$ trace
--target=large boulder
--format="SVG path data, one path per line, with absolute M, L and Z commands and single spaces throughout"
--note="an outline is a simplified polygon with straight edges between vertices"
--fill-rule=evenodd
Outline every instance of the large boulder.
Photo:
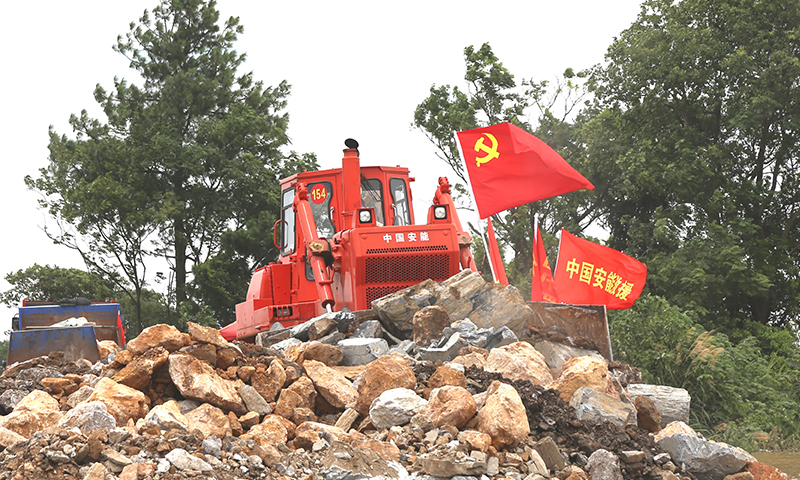
M 245 440 L 252 440 L 258 445 L 265 447 L 273 445 L 285 445 L 289 438 L 289 431 L 282 418 L 276 415 L 267 415 L 261 423 L 253 427 L 246 433 L 240 437 Z
M 512 344 L 496 348 L 490 351 L 484 365 L 484 371 L 498 373 L 508 380 L 528 380 L 537 385 L 546 385 L 554 380 L 545 362 L 544 356 L 527 342 L 517 342 Z
M 600 393 L 588 387 L 582 387 L 575 391 L 569 405 L 575 409 L 577 419 L 593 423 L 600 424 L 607 421 L 622 428 L 628 425 L 637 425 L 636 409 L 631 403 L 623 402 L 612 396 L 604 393 Z
M 385 391 L 395 388 L 403 388 L 414 389 L 416 385 L 416 377 L 406 358 L 398 354 L 392 354 L 381 357 L 367 366 L 358 383 L 357 389 L 359 394 L 356 407 L 360 414 L 367 416 L 373 400 Z
M 136 357 L 121 370 L 111 378 L 119 384 L 125 385 L 138 390 L 144 390 L 149 383 L 154 372 L 166 365 L 169 357 L 169 352 L 160 346 L 149 349 L 142 354 Z
M 427 306 L 414 313 L 412 321 L 413 331 L 413 340 L 419 347 L 427 347 L 440 339 L 443 330 L 451 324 L 450 318 L 446 310 L 439 306 L 431 305 L 433 306 Z
M 256 368 L 255 372 L 251 375 L 250 383 L 267 402 L 273 402 L 286 383 L 287 377 L 284 367 L 279 361 L 273 360 L 267 368 L 260 366 Z
M 185 418 L 190 432 L 196 429 L 201 431 L 205 437 L 215 436 L 219 438 L 224 438 L 228 435 L 232 435 L 232 431 L 230 419 L 222 410 L 208 403 L 204 403 L 198 407 L 186 413 Z
M 687 390 L 668 386 L 644 384 L 629 384 L 626 391 L 634 402 L 638 396 L 644 396 L 652 400 L 661 417 L 660 424 L 662 428 L 675 421 L 688 422 L 691 402 L 691 397 Z
M 441 427 L 446 425 L 450 425 L 458 429 L 462 428 L 475 414 L 477 410 L 477 405 L 472 395 L 463 386 L 451 386 L 447 385 L 436 389 L 431 393 L 428 404 L 419 412 L 428 416 L 435 427 Z
M 114 429 L 117 425 L 116 419 L 111 415 L 108 412 L 105 404 L 99 401 L 94 401 L 81 404 L 67 412 L 58 423 L 58 427 L 68 429 L 75 427 L 81 430 L 84 435 L 89 435 L 92 431 L 102 429 Z
M 588 387 L 594 389 L 595 391 L 605 393 L 608 389 L 608 370 L 606 362 L 590 356 L 576 357 L 570 359 L 564 363 L 561 376 L 552 383 L 549 387 L 557 391 L 562 400 L 569 402 L 575 392 L 582 387 Z
M 318 393 L 333 407 L 339 409 L 344 409 L 354 406 L 359 396 L 358 391 L 353 385 L 345 376 L 321 362 L 312 360 L 308 360 L 302 365 L 306 373 L 313 383 Z
M 59 404 L 54 398 L 44 391 L 38 390 L 34 390 L 17 403 L 14 409 L 10 414 L 0 418 L 0 427 L 8 430 L 26 438 L 30 437 L 34 433 L 55 425 L 62 419 L 62 414 L 59 410 Z
M 174 429 L 181 431 L 188 431 L 189 422 L 187 418 L 181 413 L 180 408 L 175 400 L 171 400 L 155 407 L 146 415 L 145 420 L 150 423 L 157 425 L 164 432 Z
M 150 401 L 142 392 L 127 386 L 119 384 L 110 378 L 102 378 L 96 385 L 92 394 L 88 398 L 86 402 L 99 401 L 105 404 L 107 410 L 116 420 L 118 426 L 125 426 L 129 420 L 137 420 L 144 417 L 148 413 Z
M 725 444 L 704 439 L 692 433 L 690 429 L 684 425 L 676 425 L 670 424 L 661 431 L 656 437 L 658 445 L 670 454 L 675 463 L 685 465 L 689 472 L 699 480 L 721 480 L 727 476 L 740 471 L 749 463 L 757 461 L 754 457 L 742 449 Z M 683 422 L 674 422 L 679 424 Z
M 373 425 L 378 429 L 387 429 L 394 426 L 402 426 L 409 422 L 414 415 L 429 402 L 420 397 L 412 390 L 405 388 L 395 388 L 382 392 L 379 396 L 373 400 L 369 410 L 369 417 Z
M 220 334 L 218 329 L 199 325 L 193 322 L 188 322 L 188 336 L 195 342 L 213 345 L 219 348 L 236 348 L 230 343 Z
M 232 411 L 239 416 L 247 412 L 245 405 L 237 390 L 239 381 L 226 380 L 217 375 L 213 368 L 190 355 L 184 354 L 174 354 L 169 357 L 169 375 L 176 387 L 185 398 L 209 403 L 222 409 Z
M 126 347 L 134 356 L 140 355 L 149 349 L 158 346 L 162 347 L 170 352 L 174 352 L 183 347 L 186 343 L 186 337 L 172 325 L 158 324 L 144 329 L 138 336 L 127 343 Z
M 491 437 L 493 446 L 499 450 L 507 446 L 515 446 L 525 439 L 530 432 L 526 411 L 519 394 L 512 386 L 494 380 L 487 390 L 485 402 L 478 412 L 477 419 L 477 430 L 487 434 Z

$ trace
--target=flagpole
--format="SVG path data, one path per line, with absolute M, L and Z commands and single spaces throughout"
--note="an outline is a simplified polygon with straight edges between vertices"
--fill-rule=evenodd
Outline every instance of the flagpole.
M 478 211 L 477 206 L 474 200 L 474 192 L 466 165 L 466 162 L 457 133 L 455 130 L 453 133 L 456 146 L 463 165 L 465 165 L 465 177 L 470 191 L 473 197 L 471 200 L 475 207 L 474 213 L 475 213 L 477 219 L 478 231 L 483 241 L 485 253 L 485 257 L 489 263 L 492 276 L 494 282 L 498 284 L 498 279 L 496 275 L 494 266 L 489 251 L 489 246 L 482 220 Z
M 563 237 L 563 231 L 564 229 L 562 227 L 562 231 L 559 236 L 559 243 L 557 257 L 556 262 L 556 266 L 553 270 L 553 279 L 555 279 L 555 275 L 559 264 L 559 258 L 561 251 L 561 244 Z

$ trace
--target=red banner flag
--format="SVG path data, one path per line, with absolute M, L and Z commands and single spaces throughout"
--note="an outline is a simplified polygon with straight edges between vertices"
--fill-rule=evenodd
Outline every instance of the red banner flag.
M 540 139 L 509 123 L 495 125 L 456 133 L 466 165 L 479 214 L 481 219 L 511 208 L 583 188 L 594 189 L 593 185 L 572 167 L 557 153 Z
M 584 304 L 605 305 L 609 309 L 623 309 L 630 308 L 641 293 L 645 283 L 647 271 L 646 265 L 616 250 L 579 238 L 562 229 L 560 246 L 555 275 L 555 285 L 559 301 L 570 304 Z
M 488 240 L 488 247 L 487 249 L 489 253 L 492 267 L 494 271 L 494 277 L 496 282 L 505 285 L 509 284 L 506 274 L 502 258 L 496 238 L 491 219 L 488 220 L 488 230 L 487 234 Z
M 532 277 L 531 300 L 555 303 L 559 302 L 551 269 L 541 237 L 540 231 L 537 223 L 534 230 L 533 249 L 533 262 Z

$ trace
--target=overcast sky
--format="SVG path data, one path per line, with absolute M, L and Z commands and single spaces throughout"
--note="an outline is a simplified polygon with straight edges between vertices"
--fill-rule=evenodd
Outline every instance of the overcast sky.
M 218 5 L 223 19 L 237 15 L 245 30 L 234 48 L 248 55 L 243 72 L 251 71 L 268 86 L 286 79 L 293 89 L 288 100 L 289 128 L 293 151 L 316 153 L 323 169 L 339 167 L 345 137 L 359 140 L 362 165 L 407 166 L 417 181 L 412 185 L 417 219 L 423 222 L 439 176 L 456 177 L 434 154 L 435 149 L 420 132 L 411 128 L 415 106 L 427 97 L 431 86 L 447 84 L 465 88 L 463 49 L 489 42 L 498 58 L 518 79 L 553 80 L 568 67 L 579 70 L 601 62 L 610 43 L 637 18 L 639 0 L 505 1 L 469 1 L 342 2 L 320 1 L 289 2 L 221 0 Z M 40 229 L 50 219 L 37 206 L 37 194 L 27 190 L 22 180 L 47 164 L 48 125 L 52 125 L 59 134 L 73 135 L 67 118 L 85 108 L 92 116 L 105 121 L 91 94 L 98 83 L 110 90 L 115 76 L 134 82 L 138 79 L 125 58 L 111 50 L 117 36 L 127 32 L 129 24 L 157 4 L 157 0 L 114 2 L 96 0 L 48 1 L 5 3 L 0 37 L 5 59 L 0 82 L 4 108 L 0 120 L 2 220 L 5 229 L 0 256 L 0 277 L 35 264 L 83 268 L 79 255 L 63 247 L 54 246 Z M 9 328 L 13 310 L 0 306 L 0 332 Z M 8 283 L 0 279 L 0 291 L 9 289 Z

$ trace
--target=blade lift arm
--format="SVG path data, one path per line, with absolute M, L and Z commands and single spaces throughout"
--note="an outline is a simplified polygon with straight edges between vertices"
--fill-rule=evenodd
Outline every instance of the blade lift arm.
M 296 194 L 292 205 L 296 213 L 297 223 L 300 226 L 307 254 L 312 267 L 319 297 L 327 311 L 331 312 L 335 304 L 332 288 L 332 281 L 327 269 L 326 260 L 331 254 L 327 239 L 318 237 L 316 225 L 308 198 L 308 190 L 306 184 L 299 181 L 295 186 Z
M 452 221 L 456 229 L 460 252 L 460 262 L 463 269 L 468 268 L 474 272 L 478 272 L 471 250 L 471 237 L 463 228 L 459 219 L 453 199 L 452 200 L 450 185 L 446 177 L 439 177 L 437 189 L 433 201 L 433 205 L 446 205 L 452 216 Z

